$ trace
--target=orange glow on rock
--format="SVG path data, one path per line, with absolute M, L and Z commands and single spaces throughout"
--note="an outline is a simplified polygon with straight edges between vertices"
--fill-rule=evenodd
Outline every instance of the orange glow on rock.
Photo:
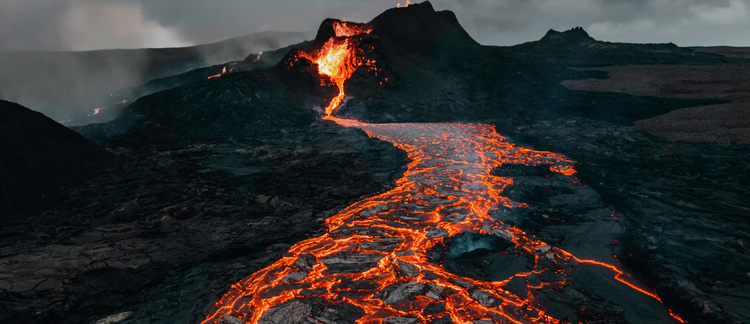
M 678 322 L 683 323 L 687 323 L 686 321 L 681 318 L 681 317 L 676 314 L 671 310 L 669 310 L 670 316 L 676 319 Z
M 408 7 L 411 3 L 410 4 L 410 0 L 407 0 L 404 6 L 404 7 Z M 397 8 L 401 8 L 401 4 L 399 3 L 397 3 Z
M 556 165 L 549 168 L 553 172 L 559 173 L 567 176 L 571 176 L 578 172 L 572 168 L 568 166 L 562 165 Z
M 361 63 L 361 59 L 352 54 L 355 50 L 351 43 L 348 39 L 338 42 L 333 38 L 326 42 L 321 52 L 321 54 L 315 62 L 318 64 L 319 73 L 330 77 L 336 84 L 339 90 L 339 94 L 333 99 L 325 109 L 326 116 L 330 116 L 339 105 L 345 96 L 344 87 L 344 83 Z
M 94 116 L 92 115 L 96 115 L 100 112 L 103 107 L 99 107 L 101 108 L 96 108 L 92 114 L 87 115 L 87 117 Z
M 227 72 L 227 68 L 225 67 L 223 67 L 222 72 L 218 74 L 210 76 L 207 78 L 210 79 L 220 77 Z
M 371 29 L 363 27 L 360 25 L 343 21 L 335 21 L 332 25 L 335 32 L 336 37 L 349 37 L 358 35 L 363 34 L 367 34 L 371 32 Z
M 325 109 L 325 115 L 330 116 L 335 109 L 340 105 L 345 96 L 344 83 L 363 62 L 361 52 L 357 47 L 357 42 L 351 38 L 357 35 L 369 33 L 371 30 L 356 24 L 336 21 L 332 24 L 336 37 L 332 37 L 326 42 L 313 61 L 318 64 L 319 73 L 330 77 L 337 86 L 339 90 L 339 94 L 333 99 Z

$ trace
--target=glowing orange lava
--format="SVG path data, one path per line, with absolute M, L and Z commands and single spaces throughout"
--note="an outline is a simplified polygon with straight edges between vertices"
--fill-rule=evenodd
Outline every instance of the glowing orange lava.
M 349 37 L 364 34 L 371 32 L 371 29 L 369 29 L 357 24 L 341 21 L 337 21 L 332 24 L 336 37 Z
M 218 74 L 210 76 L 207 78 L 210 79 L 220 77 L 227 72 L 227 68 L 225 67 L 223 67 L 222 72 Z
M 681 318 L 681 317 L 676 314 L 671 310 L 669 310 L 670 316 L 671 316 L 681 323 L 687 323 L 686 321 Z
M 404 6 L 404 7 L 408 7 L 411 3 L 410 4 L 410 0 L 407 0 Z M 397 3 L 397 8 L 401 8 L 401 4 L 399 3 Z
M 261 57 L 263 53 L 261 50 L 257 56 L 251 63 L 253 63 L 259 60 L 260 60 Z
M 330 77 L 335 83 L 339 90 L 339 94 L 334 98 L 325 109 L 325 115 L 330 116 L 334 110 L 338 107 L 345 96 L 344 87 L 344 83 L 363 62 L 362 56 L 357 47 L 356 41 L 352 39 L 353 36 L 369 33 L 371 30 L 356 24 L 344 22 L 334 22 L 332 26 L 335 32 L 336 37 L 330 38 L 324 45 L 317 56 L 313 61 L 318 64 L 319 73 Z
M 92 114 L 87 115 L 87 117 L 94 116 L 92 115 L 96 115 L 100 112 L 103 107 L 99 107 L 101 108 L 96 108 Z
M 236 284 L 215 306 L 203 323 L 217 323 L 238 320 L 254 323 L 271 323 L 269 315 L 295 301 L 314 298 L 356 306 L 365 313 L 356 323 L 383 323 L 383 319 L 402 318 L 404 323 L 426 323 L 447 315 L 455 323 L 471 323 L 477 320 L 486 320 L 495 323 L 561 323 L 537 307 L 532 294 L 519 297 L 503 288 L 514 278 L 523 278 L 530 289 L 551 289 L 565 285 L 565 281 L 543 280 L 545 272 L 568 275 L 582 264 L 601 266 L 612 271 L 617 280 L 658 300 L 655 294 L 621 278 L 624 272 L 612 265 L 592 260 L 582 260 L 565 251 L 528 236 L 525 232 L 489 216 L 487 211 L 500 206 L 515 208 L 526 206 L 501 195 L 504 189 L 513 183 L 512 179 L 490 175 L 492 169 L 504 164 L 546 165 L 570 171 L 574 162 L 562 155 L 518 147 L 506 141 L 489 125 L 451 123 L 429 124 L 369 124 L 329 117 L 343 126 L 363 129 L 370 136 L 389 142 L 406 151 L 412 161 L 395 189 L 358 202 L 326 220 L 327 234 L 295 244 L 282 259 Z M 446 238 L 464 231 L 499 236 L 514 244 L 516 252 L 530 256 L 535 262 L 532 271 L 518 273 L 503 281 L 487 282 L 459 276 L 446 271 L 441 265 L 428 260 L 427 251 Z M 431 314 L 425 313 L 425 309 L 436 305 L 443 311 Z M 298 310 L 303 318 L 315 315 Z

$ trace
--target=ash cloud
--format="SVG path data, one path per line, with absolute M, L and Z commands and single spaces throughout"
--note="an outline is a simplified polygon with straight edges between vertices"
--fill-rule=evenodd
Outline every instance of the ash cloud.
M 182 40 L 174 30 L 163 26 L 155 20 L 149 20 L 144 17 L 140 3 L 112 2 L 99 2 L 91 0 L 75 0 L 70 2 L 68 9 L 59 26 L 58 30 L 62 39 L 68 46 L 68 50 L 92 50 L 106 48 L 140 48 L 181 47 L 195 45 L 190 42 Z
M 36 51 L 47 51 L 70 50 L 74 51 L 117 48 L 170 47 L 193 45 L 190 41 L 183 40 L 173 28 L 162 25 L 158 20 L 147 18 L 144 13 L 142 4 L 137 1 L 126 0 L 118 1 L 90 0 L 5 0 L 0 5 L 0 50 L 9 51 L 31 50 Z

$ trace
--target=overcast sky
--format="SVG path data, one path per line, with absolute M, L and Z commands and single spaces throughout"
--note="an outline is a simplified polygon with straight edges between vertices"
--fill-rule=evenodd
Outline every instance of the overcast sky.
M 170 47 L 206 43 L 260 31 L 315 31 L 322 20 L 329 17 L 366 22 L 387 8 L 394 7 L 398 0 L 124 0 L 0 0 L 0 50 L 83 50 L 113 48 Z M 432 0 L 432 4 L 438 10 L 453 10 L 469 33 L 480 43 L 490 45 L 512 45 L 541 38 L 548 29 L 565 30 L 580 25 L 598 40 L 647 43 L 654 42 L 672 42 L 681 46 L 714 45 L 750 46 L 750 0 Z

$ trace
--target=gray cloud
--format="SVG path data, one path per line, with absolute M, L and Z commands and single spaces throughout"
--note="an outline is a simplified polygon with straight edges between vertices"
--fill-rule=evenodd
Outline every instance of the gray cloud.
M 455 11 L 465 28 L 482 44 L 509 45 L 538 39 L 549 29 L 565 30 L 577 26 L 582 26 L 595 38 L 606 41 L 648 43 L 663 43 L 672 42 L 682 46 L 700 46 L 721 45 L 750 46 L 750 0 L 634 0 L 630 1 L 610 0 L 464 0 L 455 1 L 434 0 L 435 6 Z
M 0 49 L 74 49 L 151 47 L 205 43 L 261 31 L 310 31 L 316 29 L 321 20 L 331 17 L 365 22 L 401 0 L 282 0 L 272 1 L 250 0 L 226 0 L 216 1 L 194 0 L 4 0 L 0 2 Z M 582 25 L 594 38 L 610 41 L 643 42 L 673 42 L 679 45 L 723 45 L 750 46 L 750 0 L 462 0 L 432 0 L 435 8 L 453 10 L 470 34 L 482 44 L 509 45 L 539 39 L 549 29 L 563 30 Z
M 63 49 L 65 45 L 56 32 L 58 26 L 62 18 L 59 13 L 66 11 L 68 4 L 66 0 L 2 0 L 0 4 L 0 49 Z
M 192 43 L 182 40 L 175 28 L 165 27 L 155 20 L 150 20 L 144 17 L 141 4 L 137 3 L 85 0 L 71 0 L 67 11 L 58 27 L 58 31 L 61 38 L 70 49 L 83 50 L 106 48 L 176 47 L 193 45 Z

